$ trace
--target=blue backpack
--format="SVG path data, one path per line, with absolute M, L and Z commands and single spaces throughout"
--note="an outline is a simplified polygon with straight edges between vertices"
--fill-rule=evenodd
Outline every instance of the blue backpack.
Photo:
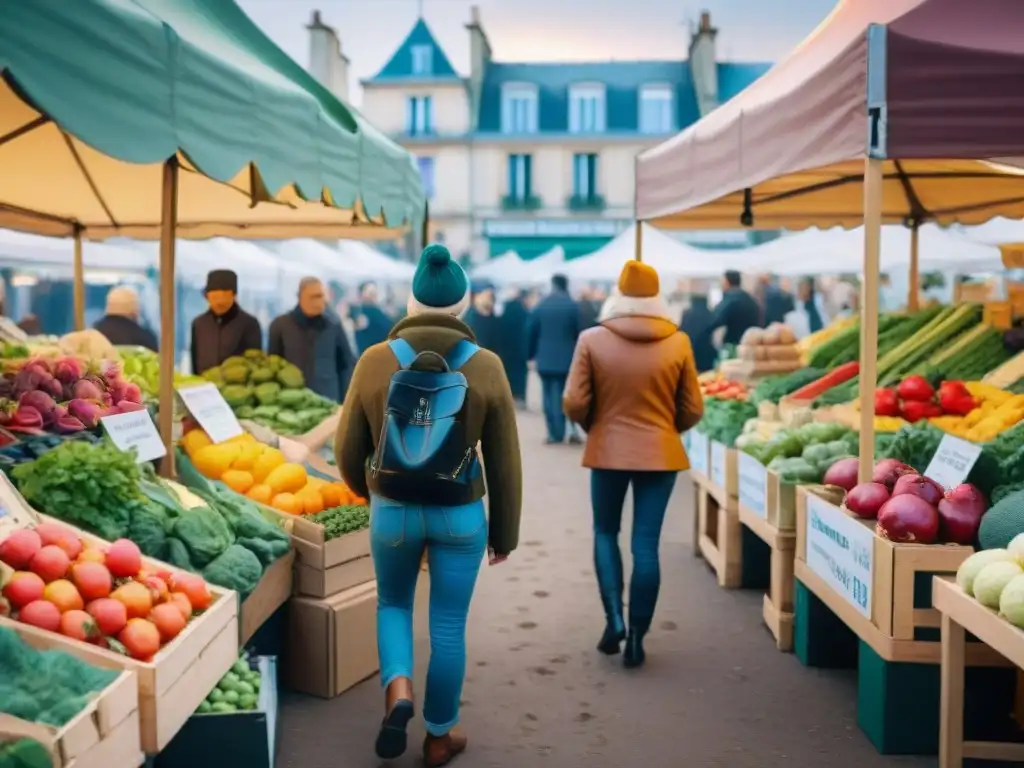
M 403 339 L 389 341 L 389 346 L 401 367 L 390 379 L 378 443 L 370 468 L 379 493 L 386 498 L 402 502 L 456 507 L 473 501 L 472 481 L 479 473 L 479 463 L 475 444 L 468 441 L 463 414 L 468 386 L 465 376 L 459 370 L 480 350 L 477 345 L 467 340 L 460 341 L 445 355 L 430 351 L 417 352 Z M 433 364 L 426 370 L 420 364 L 428 361 Z

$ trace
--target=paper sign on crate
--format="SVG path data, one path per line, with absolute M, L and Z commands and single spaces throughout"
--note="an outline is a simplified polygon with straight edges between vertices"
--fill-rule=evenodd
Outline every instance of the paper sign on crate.
M 726 458 L 727 450 L 724 444 L 716 441 L 711 441 L 710 446 L 710 471 L 709 475 L 712 482 L 720 488 L 725 488 L 726 482 Z
M 871 618 L 872 602 L 874 535 L 870 528 L 848 515 L 841 509 L 811 494 L 807 495 L 806 543 L 805 560 L 809 568 L 833 589 L 847 600 L 865 617 Z
M 762 518 L 766 517 L 767 479 L 767 473 L 765 467 L 752 456 L 740 451 L 738 471 L 739 500 L 742 505 Z
M 148 410 L 142 410 L 108 416 L 101 419 L 101 423 L 108 436 L 117 448 L 123 451 L 128 451 L 134 448 L 137 452 L 136 459 L 139 464 L 162 458 L 166 455 L 166 448 Z
M 38 514 L 24 499 L 4 473 L 0 472 L 0 540 L 4 539 L 14 530 L 36 526 L 40 521 Z
M 689 440 L 689 444 L 687 448 L 688 453 L 692 470 L 704 475 L 708 475 L 709 471 L 708 464 L 709 448 L 707 436 L 703 433 L 697 430 L 692 430 L 687 433 Z
M 220 443 L 243 434 L 244 430 L 232 410 L 214 384 L 208 383 L 177 389 L 178 393 L 189 412 L 214 443 Z
M 964 482 L 975 464 L 981 452 L 980 446 L 946 434 L 942 439 L 934 457 L 929 464 L 925 472 L 925 476 L 935 481 L 947 490 L 956 487 Z

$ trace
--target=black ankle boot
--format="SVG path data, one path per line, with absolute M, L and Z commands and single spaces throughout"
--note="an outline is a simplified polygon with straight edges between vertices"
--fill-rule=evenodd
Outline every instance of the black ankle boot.
M 623 658 L 624 667 L 632 669 L 640 667 L 644 664 L 646 656 L 643 646 L 643 633 L 635 631 L 631 631 L 626 638 L 626 643 Z
M 615 655 L 620 653 L 622 641 L 626 638 L 626 633 L 624 629 L 620 627 L 616 627 L 613 622 L 609 622 L 606 626 L 603 634 L 597 646 L 598 651 L 606 655 Z

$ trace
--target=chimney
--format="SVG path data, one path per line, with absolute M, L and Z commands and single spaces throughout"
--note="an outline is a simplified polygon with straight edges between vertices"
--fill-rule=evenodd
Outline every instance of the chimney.
M 718 90 L 716 40 L 718 30 L 712 26 L 710 12 L 703 10 L 700 16 L 700 21 L 696 31 L 692 35 L 689 48 L 689 63 L 699 109 L 702 116 L 710 112 L 718 106 Z
M 471 60 L 469 82 L 469 89 L 471 112 L 471 128 L 476 129 L 479 111 L 479 102 L 483 79 L 492 54 L 490 45 L 482 24 L 479 6 L 473 5 L 470 10 L 471 19 L 466 25 L 470 38 L 470 52 Z
M 345 104 L 349 102 L 349 61 L 342 52 L 340 41 L 335 30 L 331 27 L 323 23 L 320 10 L 314 10 L 311 22 L 306 27 L 309 33 L 309 71 L 319 82 Z

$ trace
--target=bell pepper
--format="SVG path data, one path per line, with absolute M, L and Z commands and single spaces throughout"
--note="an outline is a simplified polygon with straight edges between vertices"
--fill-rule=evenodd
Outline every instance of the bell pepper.
M 899 399 L 896 391 L 888 388 L 876 389 L 875 396 L 875 408 L 874 412 L 876 416 L 897 417 L 901 416 Z
M 928 402 L 932 400 L 935 394 L 934 389 L 928 381 L 922 377 L 916 375 L 908 377 L 898 384 L 897 393 L 900 399 L 905 401 Z
M 939 390 L 938 399 L 939 405 L 945 414 L 960 416 L 966 416 L 978 407 L 978 403 L 961 382 L 943 382 Z
M 901 414 L 904 419 L 912 423 L 943 415 L 943 411 L 941 407 L 933 402 L 927 402 L 915 400 L 906 400 L 902 403 L 901 410 Z

